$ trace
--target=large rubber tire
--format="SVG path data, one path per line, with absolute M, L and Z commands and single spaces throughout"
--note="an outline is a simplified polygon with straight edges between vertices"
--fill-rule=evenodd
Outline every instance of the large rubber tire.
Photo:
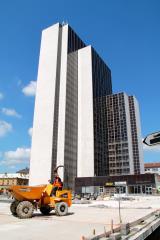
M 13 216 L 17 216 L 16 210 L 19 203 L 19 202 L 15 200 L 15 201 L 12 202 L 10 206 L 10 210 L 13 215 Z
M 31 218 L 33 215 L 34 207 L 32 203 L 28 201 L 23 201 L 19 203 L 16 210 L 17 216 L 22 219 Z
M 68 207 L 67 203 L 63 202 L 59 202 L 61 203 L 56 203 L 55 207 L 55 211 L 56 215 L 60 216 L 64 216 L 67 215 L 68 211 Z
M 48 206 L 43 206 L 39 208 L 41 209 L 40 210 L 43 215 L 49 215 L 52 209 Z

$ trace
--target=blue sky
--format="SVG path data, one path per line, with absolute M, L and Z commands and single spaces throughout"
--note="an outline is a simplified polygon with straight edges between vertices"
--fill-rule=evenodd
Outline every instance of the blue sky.
M 156 0 L 136 0 L 132 1 L 124 0 L 103 0 L 99 1 L 93 0 L 83 0 L 79 1 L 71 0 L 63 0 L 59 1 L 47 0 L 13 0 L 2 0 L 0 3 L 0 106 L 0 172 L 14 172 L 19 169 L 28 165 L 28 161 L 31 142 L 31 137 L 28 130 L 32 127 L 34 103 L 35 82 L 37 77 L 38 62 L 41 34 L 41 30 L 57 22 L 67 21 L 85 42 L 92 45 L 102 57 L 108 65 L 112 71 L 113 92 L 117 92 L 124 91 L 128 94 L 136 96 L 140 106 L 142 129 L 142 135 L 143 137 L 152 132 L 159 131 L 160 129 L 159 93 L 160 89 L 160 7 L 160 1 Z M 146 148 L 144 152 L 145 161 L 160 161 L 160 148 L 156 147 L 151 149 Z

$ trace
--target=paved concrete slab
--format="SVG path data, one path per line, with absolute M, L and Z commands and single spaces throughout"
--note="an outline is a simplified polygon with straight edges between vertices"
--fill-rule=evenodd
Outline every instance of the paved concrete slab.
M 11 215 L 9 208 L 9 203 L 0 202 L 0 239 L 9 240 L 16 240 L 20 239 L 27 240 L 31 240 L 35 239 L 42 240 L 48 240 L 52 239 L 61 240 L 79 240 L 82 235 L 88 236 L 92 234 L 94 228 L 97 235 L 98 234 L 103 233 L 105 226 L 106 230 L 110 230 L 110 223 L 112 218 L 113 220 L 115 228 L 119 224 L 118 205 L 117 201 L 111 200 L 113 201 L 106 201 L 100 202 L 94 201 L 93 204 L 83 205 L 73 205 L 70 209 L 68 215 L 63 217 L 59 217 L 54 214 L 54 212 L 49 216 L 43 216 L 37 211 L 32 219 L 19 219 Z M 154 198 L 149 198 L 149 200 L 144 199 L 132 201 L 123 201 L 121 204 L 122 207 L 121 212 L 123 222 L 131 222 L 135 220 L 148 214 L 160 206 L 160 198 L 154 200 Z

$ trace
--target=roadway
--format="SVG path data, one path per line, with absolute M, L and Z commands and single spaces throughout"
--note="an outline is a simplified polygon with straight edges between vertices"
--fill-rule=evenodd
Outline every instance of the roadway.
M 48 240 L 52 239 L 63 240 L 80 240 L 81 235 L 88 236 L 92 235 L 94 229 L 95 229 L 96 235 L 104 232 L 104 227 L 106 231 L 110 230 L 110 225 L 111 219 L 113 219 L 114 227 L 117 227 L 119 223 L 118 202 L 114 200 L 107 201 L 93 201 L 92 204 L 74 204 L 69 210 L 69 214 L 63 217 L 59 217 L 54 214 L 54 212 L 49 216 L 43 216 L 39 211 L 35 212 L 33 219 L 19 219 L 11 215 L 9 208 L 10 203 L 2 201 L 0 201 L 0 239 L 11 240 L 23 239 L 24 240 Z M 159 208 L 160 202 L 160 197 L 150 197 L 152 196 L 144 198 L 144 197 L 129 201 L 122 201 L 121 204 L 122 210 L 121 208 L 122 221 L 126 223 L 134 221 L 146 215 Z

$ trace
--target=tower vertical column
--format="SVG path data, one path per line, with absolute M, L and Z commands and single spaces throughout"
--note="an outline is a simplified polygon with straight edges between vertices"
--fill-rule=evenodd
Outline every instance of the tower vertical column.
M 57 69 L 57 60 L 59 39 L 59 35 L 60 25 L 56 24 L 42 31 L 42 36 L 40 54 L 38 73 L 37 86 L 34 115 L 33 127 L 32 144 L 31 150 L 30 171 L 30 177 L 29 184 L 31 185 L 42 184 L 46 183 L 51 177 L 52 155 L 53 129 L 55 98 L 56 85 Z
M 88 46 L 78 51 L 78 171 L 77 173 L 78 177 L 89 177 L 94 176 L 94 137 L 93 114 L 93 93 L 92 70 L 92 61 L 91 46 Z

